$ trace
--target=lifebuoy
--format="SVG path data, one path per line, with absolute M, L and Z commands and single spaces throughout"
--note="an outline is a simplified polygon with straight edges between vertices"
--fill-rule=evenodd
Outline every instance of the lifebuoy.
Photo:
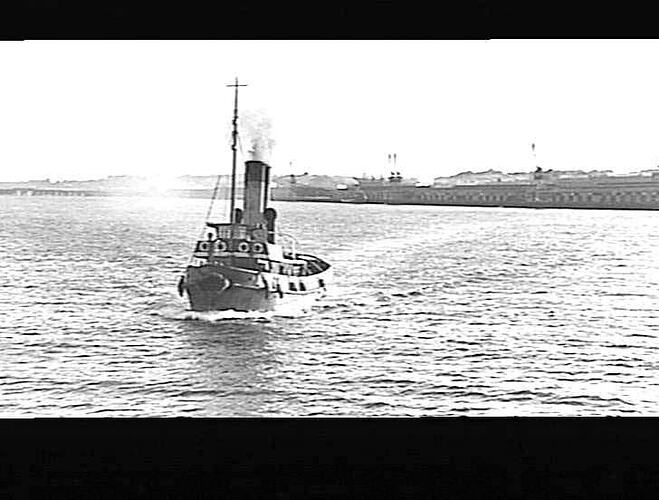
M 256 254 L 260 254 L 264 253 L 265 249 L 263 243 L 257 242 L 252 244 L 252 252 Z
M 207 241 L 201 241 L 199 244 L 199 250 L 205 252 L 209 250 L 209 242 Z
M 226 240 L 220 239 L 216 241 L 216 248 L 219 252 L 223 252 L 227 251 L 228 247 Z
M 238 249 L 239 252 L 244 253 L 248 253 L 249 251 L 249 245 L 247 241 L 241 241 L 238 245 L 237 249 Z

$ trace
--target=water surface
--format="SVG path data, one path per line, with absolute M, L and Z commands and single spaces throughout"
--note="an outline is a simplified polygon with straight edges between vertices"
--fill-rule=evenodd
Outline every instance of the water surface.
M 659 212 L 344 205 L 275 202 L 282 230 L 298 235 L 305 251 L 317 254 L 334 264 L 335 281 L 328 296 L 310 312 L 283 311 L 280 315 L 193 315 L 176 293 L 176 281 L 201 230 L 207 201 L 190 199 L 21 197 L 1 196 L 0 201 L 0 416 L 278 416 L 575 415 L 657 414 L 659 406 Z

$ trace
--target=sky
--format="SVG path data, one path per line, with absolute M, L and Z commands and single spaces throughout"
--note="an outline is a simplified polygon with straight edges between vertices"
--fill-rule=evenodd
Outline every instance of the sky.
M 389 175 L 388 154 L 397 153 L 396 169 L 404 176 L 426 180 L 470 170 L 531 171 L 536 165 L 557 169 L 610 169 L 619 174 L 658 167 L 659 158 L 659 40 L 330 41 L 277 41 L 47 41 L 3 42 L 0 51 L 0 181 L 39 179 L 95 179 L 111 175 L 170 176 L 229 174 L 231 163 L 230 138 L 233 98 L 231 84 L 236 76 L 249 86 L 241 89 L 239 107 L 244 113 L 269 117 L 274 145 L 270 161 L 274 175 L 301 173 L 355 176 Z

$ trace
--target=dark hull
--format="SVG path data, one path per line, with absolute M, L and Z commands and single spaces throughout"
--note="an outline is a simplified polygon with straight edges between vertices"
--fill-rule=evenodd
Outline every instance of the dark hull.
M 277 304 L 275 297 L 269 297 L 265 290 L 254 290 L 231 287 L 221 292 L 200 288 L 202 287 L 190 286 L 188 289 L 188 293 L 191 310 L 199 312 L 231 310 L 240 311 L 270 311 L 274 310 Z
M 246 271 L 241 271 L 234 269 L 221 269 L 216 266 L 191 266 L 187 269 L 185 284 L 191 310 L 198 312 L 221 311 L 231 310 L 244 312 L 257 311 L 274 311 L 281 306 L 300 303 L 312 302 L 323 294 L 325 290 L 321 287 L 313 288 L 303 292 L 294 292 L 284 291 L 284 287 L 275 287 L 257 274 Z

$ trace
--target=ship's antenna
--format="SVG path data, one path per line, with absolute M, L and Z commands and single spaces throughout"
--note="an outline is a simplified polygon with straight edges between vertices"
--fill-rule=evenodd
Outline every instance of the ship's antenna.
M 227 86 L 228 87 L 235 87 L 234 107 L 232 141 L 232 168 L 231 181 L 230 204 L 230 221 L 233 225 L 235 221 L 235 201 L 236 179 L 236 162 L 237 150 L 238 132 L 237 128 L 238 116 L 238 87 L 246 87 L 246 84 L 239 84 L 237 76 L 235 79 L 235 83 Z

